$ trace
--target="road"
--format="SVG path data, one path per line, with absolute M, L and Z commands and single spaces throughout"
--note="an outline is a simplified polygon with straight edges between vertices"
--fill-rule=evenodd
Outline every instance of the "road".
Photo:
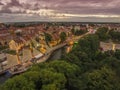
M 74 37 L 74 41 L 77 41 L 81 38 L 91 33 L 88 32 L 84 34 L 75 38 Z
M 91 33 L 89 32 L 88 32 L 84 34 L 79 36 L 74 36 L 73 38 L 69 37 L 68 40 L 65 41 L 69 41 L 68 42 L 72 40 L 72 41 L 76 42 L 77 41 L 81 38 Z
M 67 45 L 69 43 L 65 42 L 63 43 L 62 43 L 54 47 L 48 49 L 46 53 L 45 53 L 43 57 L 42 57 L 38 60 L 35 62 L 38 63 L 45 62 L 47 59 L 48 61 L 48 59 L 54 51 L 63 47 Z M 13 74 L 16 73 L 23 72 L 27 70 L 29 67 L 30 69 L 30 66 L 34 63 L 30 63 L 28 60 L 28 62 L 26 62 L 22 63 L 21 67 L 16 69 L 18 69 L 18 71 L 17 72 L 13 72 Z M 101 44 L 106 50 L 111 49 L 112 49 L 112 43 L 105 43 L 101 42 Z M 87 33 L 77 37 L 73 37 L 75 38 L 71 40 L 75 40 L 73 42 L 77 41 L 81 38 L 91 33 L 88 33 L 90 32 Z M 116 44 L 116 49 L 120 49 L 120 44 Z M 16 60 L 12 58 L 14 63 L 16 62 L 13 60 Z M 14 67 L 12 67 L 8 70 L 10 70 Z M 10 57 L 12 57 L 11 55 Z M 30 57 L 29 61 L 30 59 L 31 59 Z M 108 47 L 109 47 L 109 48 L 108 49 Z M 27 52 L 26 51 L 26 53 L 27 53 Z M 21 68 L 22 68 L 22 69 L 21 70 Z M 24 71 L 21 71 L 22 70 Z
M 63 43 L 51 48 L 46 52 L 46 56 L 43 57 L 47 59 L 43 59 L 42 61 L 42 58 L 37 61 L 41 62 L 45 62 L 48 58 L 49 55 L 50 57 L 50 54 L 54 51 L 63 47 L 67 45 L 66 41 L 65 43 Z M 79 40 L 81 38 L 89 34 L 89 33 L 90 32 L 86 33 L 80 36 L 74 38 L 74 42 Z
M 52 52 L 56 50 L 65 46 L 66 44 L 67 46 L 67 42 L 63 43 L 62 43 L 54 47 L 48 49 L 47 52 L 46 52 L 44 57 L 38 60 L 38 62 L 45 62 L 50 56 Z M 8 65 L 4 67 L 4 69 L 9 68 L 13 66 L 17 65 L 17 59 L 16 55 L 11 55 L 7 54 L 8 61 Z M 24 50 L 23 52 L 23 56 L 21 56 L 19 57 L 23 60 L 22 61 L 24 65 L 24 62 L 28 61 L 32 58 L 31 55 L 30 51 L 28 50 Z M 74 41 L 76 41 L 81 38 L 89 34 L 90 33 L 87 33 L 85 34 L 74 38 Z M 34 51 L 34 55 L 39 55 L 37 54 L 41 53 L 35 50 Z

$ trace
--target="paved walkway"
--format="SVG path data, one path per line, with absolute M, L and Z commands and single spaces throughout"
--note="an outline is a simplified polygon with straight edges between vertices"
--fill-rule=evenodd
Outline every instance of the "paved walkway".
M 3 68 L 8 68 L 12 66 L 17 65 L 17 59 L 16 55 L 13 55 L 7 54 L 7 57 L 8 65 Z M 32 58 L 30 50 L 26 49 L 23 50 L 23 54 L 24 55 L 20 56 L 20 58 L 22 61 L 23 62 L 28 61 Z M 68 43 L 64 43 L 60 44 L 54 47 L 49 48 L 46 53 L 47 54 L 54 52 L 53 51 L 66 45 Z M 74 41 L 76 41 L 84 36 L 90 34 L 88 33 L 85 34 L 74 38 Z M 39 54 L 40 52 L 38 50 L 34 49 L 34 54 L 35 56 Z M 44 59 L 39 62 L 43 62 L 47 60 L 46 59 L 45 60 L 46 57 Z M 48 54 L 47 58 L 49 56 Z
M 102 47 L 104 51 L 111 50 L 113 49 L 113 43 L 112 42 L 110 43 L 100 42 L 100 46 Z M 120 44 L 115 44 L 115 49 L 120 49 Z
M 24 62 L 31 59 L 32 58 L 30 50 L 26 49 L 24 49 L 23 52 L 23 56 L 21 56 L 22 61 Z M 35 56 L 39 54 L 40 52 L 34 48 L 33 51 L 33 53 Z
M 16 55 L 6 54 L 7 58 L 7 60 L 8 64 L 2 68 L 6 68 L 5 69 L 18 64 L 17 61 L 17 56 Z M 30 60 L 32 58 L 30 50 L 26 49 L 23 50 L 23 54 L 24 55 L 20 56 L 20 60 L 23 62 Z M 38 50 L 34 49 L 34 55 L 38 55 L 40 52 Z

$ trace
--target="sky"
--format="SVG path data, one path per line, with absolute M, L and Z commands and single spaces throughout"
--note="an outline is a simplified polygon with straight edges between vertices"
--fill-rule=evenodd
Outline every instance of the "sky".
M 76 22 L 120 22 L 120 0 L 0 0 L 0 22 L 16 22 L 33 21 L 64 21 L 71 22 L 69 21 Z

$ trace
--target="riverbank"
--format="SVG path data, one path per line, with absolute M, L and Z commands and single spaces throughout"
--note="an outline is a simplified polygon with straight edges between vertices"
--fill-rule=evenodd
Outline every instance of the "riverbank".
M 47 61 L 53 52 L 67 45 L 68 42 L 63 43 L 49 49 L 43 56 L 39 57 L 39 59 L 33 63 L 31 61 L 29 61 L 22 64 L 21 67 L 18 68 L 16 67 L 18 71 L 15 72 L 14 71 L 12 73 L 9 74 L 12 75 L 10 77 L 14 75 L 16 75 L 24 72 L 27 71 L 27 69 L 29 69 L 31 65 L 32 66 L 33 64 L 35 64 L 35 63 L 41 63 L 41 62 L 44 62 Z M 78 40 L 81 38 L 89 34 L 89 33 L 86 33 L 87 34 L 82 35 L 75 38 L 74 38 L 74 42 Z M 14 68 L 14 66 L 12 68 L 7 69 L 8 72 L 10 71 Z M 9 77 L 4 79 L 5 81 L 1 82 L 4 83 Z M 20 71 L 20 70 L 23 70 L 23 71 Z M 22 68 L 22 69 L 19 68 Z M 58 58 L 59 58 L 59 57 Z M 28 64 L 28 65 L 27 64 Z M 19 70 L 20 69 L 20 70 Z M 4 76 L 3 76 L 4 77 Z M 0 80 L 1 81 L 1 80 Z

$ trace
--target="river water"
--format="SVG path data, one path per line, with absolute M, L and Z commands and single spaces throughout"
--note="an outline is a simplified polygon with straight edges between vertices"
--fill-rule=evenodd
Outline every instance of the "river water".
M 12 75 L 8 72 L 5 73 L 7 74 L 4 74 L 0 75 L 0 84 L 4 83 L 5 81 L 9 79 Z
M 51 56 L 48 60 L 49 61 L 61 59 L 61 56 L 65 53 L 66 47 L 64 47 L 62 48 L 57 50 L 53 52 Z
M 49 59 L 47 60 L 49 61 L 56 60 L 60 59 L 63 54 L 64 54 L 65 50 L 66 47 L 64 47 L 62 48 L 57 50 L 53 52 Z M 6 73 L 8 74 L 4 74 L 0 76 L 0 84 L 2 84 L 11 77 L 10 73 Z

